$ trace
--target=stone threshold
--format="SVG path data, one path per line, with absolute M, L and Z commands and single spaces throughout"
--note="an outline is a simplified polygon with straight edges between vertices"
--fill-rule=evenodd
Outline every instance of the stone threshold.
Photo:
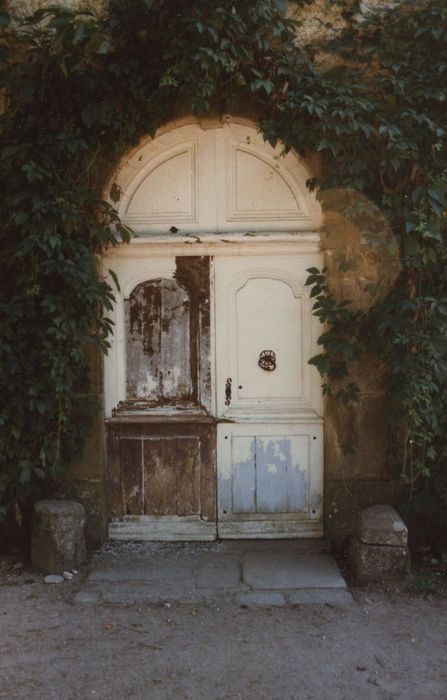
M 311 604 L 349 604 L 353 599 L 333 557 L 325 551 L 321 540 L 234 540 L 209 543 L 108 543 L 96 556 L 95 562 L 81 590 L 74 598 L 74 602 L 80 604 L 171 604 L 175 603 L 210 604 L 228 603 L 240 606 L 277 606 Z

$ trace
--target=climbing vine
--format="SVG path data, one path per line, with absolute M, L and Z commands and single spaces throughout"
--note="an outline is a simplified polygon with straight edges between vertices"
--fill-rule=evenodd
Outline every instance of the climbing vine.
M 323 205 L 326 191 L 359 192 L 360 200 L 349 197 L 341 214 L 351 222 L 368 203 L 390 229 L 377 250 L 371 212 L 357 231 L 379 270 L 390 257 L 398 258 L 387 293 L 378 292 L 377 281 L 364 286 L 372 302 L 361 310 L 334 292 L 326 269 L 309 271 L 315 312 L 326 325 L 320 339 L 321 353 L 311 360 L 324 378 L 324 389 L 346 403 L 357 400 L 359 391 L 351 375 L 351 366 L 371 350 L 382 359 L 389 372 L 390 417 L 401 430 L 400 471 L 412 489 L 433 487 L 440 503 L 447 504 L 446 446 L 447 412 L 446 167 L 447 9 L 443 0 L 402 0 L 370 15 L 360 14 L 356 1 L 332 3 L 344 20 L 337 31 L 331 28 L 318 43 L 300 32 L 303 1 L 295 4 L 294 21 L 286 18 L 287 3 L 283 0 L 196 0 L 112 0 L 101 15 L 55 7 L 41 10 L 21 21 L 1 11 L 0 73 L 4 106 L 0 122 L 2 208 L 0 292 L 0 504 L 3 513 L 49 479 L 56 478 L 82 448 L 92 414 L 98 409 L 89 397 L 89 358 L 97 348 L 106 353 L 112 326 L 106 315 L 113 302 L 113 291 L 99 275 L 98 255 L 106 248 L 130 239 L 131 232 L 120 223 L 116 211 L 101 198 L 102 186 L 120 155 L 177 113 L 232 112 L 248 101 L 264 136 L 273 146 L 278 139 L 304 156 L 319 153 L 321 168 L 309 187 L 318 186 Z M 337 264 L 344 271 L 355 263 L 353 255 L 341 255 Z

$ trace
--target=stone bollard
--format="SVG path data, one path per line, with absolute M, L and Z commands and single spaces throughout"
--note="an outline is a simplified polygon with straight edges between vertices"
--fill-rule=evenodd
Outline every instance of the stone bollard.
M 376 505 L 363 510 L 359 515 L 356 531 L 350 542 L 349 558 L 352 569 L 358 579 L 362 584 L 403 578 L 408 573 L 410 560 L 407 543 L 408 539 L 408 530 L 400 516 L 392 507 L 385 505 Z
M 31 539 L 31 559 L 33 567 L 45 574 L 58 573 L 78 567 L 84 561 L 86 553 L 84 527 L 86 518 L 84 507 L 78 502 L 66 500 L 43 500 L 35 503 Z

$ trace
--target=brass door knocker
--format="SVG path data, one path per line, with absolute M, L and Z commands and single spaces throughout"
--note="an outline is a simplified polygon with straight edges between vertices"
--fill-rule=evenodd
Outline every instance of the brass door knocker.
M 259 367 L 264 370 L 270 372 L 275 370 L 277 365 L 276 364 L 276 356 L 274 351 L 270 350 L 263 350 L 260 354 L 258 362 Z

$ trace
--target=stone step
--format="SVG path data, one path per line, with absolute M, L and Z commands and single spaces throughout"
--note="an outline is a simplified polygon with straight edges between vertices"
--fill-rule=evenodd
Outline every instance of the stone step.
M 146 603 L 229 603 L 252 606 L 289 605 L 309 603 L 320 604 L 346 604 L 352 600 L 345 582 L 333 557 L 311 545 L 298 544 L 295 549 L 290 541 L 283 549 L 280 543 L 260 542 L 254 548 L 252 543 L 235 542 L 230 545 L 188 545 L 134 544 L 130 547 L 117 544 L 111 549 L 100 554 L 82 590 L 75 598 L 76 603 L 92 603 L 96 602 L 125 604 Z

